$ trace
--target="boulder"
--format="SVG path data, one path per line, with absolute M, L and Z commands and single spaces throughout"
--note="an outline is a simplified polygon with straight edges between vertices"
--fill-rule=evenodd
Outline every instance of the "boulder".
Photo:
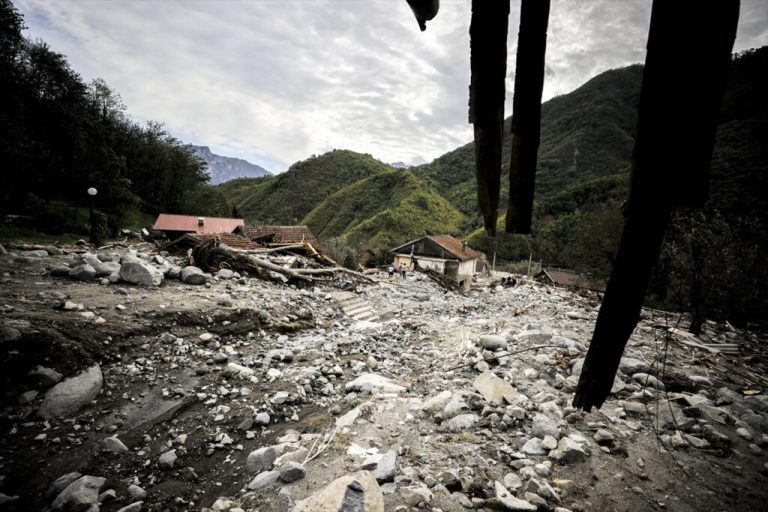
M 495 497 L 502 506 L 503 510 L 516 511 L 534 512 L 537 510 L 537 506 L 523 500 L 517 498 L 508 490 L 504 486 L 501 482 L 495 480 Z
M 98 394 L 103 384 L 103 377 L 99 365 L 94 365 L 86 370 L 57 384 L 47 392 L 39 411 L 40 415 L 46 419 L 70 416 L 92 401 Z
M 280 475 L 279 471 L 263 471 L 255 476 L 247 485 L 248 490 L 260 490 L 274 487 L 278 482 Z
M 186 266 L 181 270 L 180 277 L 181 281 L 186 284 L 195 285 L 204 285 L 207 279 L 206 276 L 200 268 L 193 266 Z
M 274 447 L 270 446 L 266 447 L 262 447 L 249 453 L 246 462 L 247 470 L 251 473 L 258 473 L 270 470 L 272 467 L 277 456 L 277 454 Z
M 289 461 L 281 467 L 279 472 L 280 476 L 280 480 L 286 483 L 290 483 L 301 479 L 306 476 L 306 470 L 303 464 L 295 461 Z
M 306 499 L 296 502 L 291 512 L 384 512 L 384 498 L 380 487 L 370 472 L 366 471 L 362 471 L 337 478 L 322 490 Z
M 448 429 L 452 432 L 461 432 L 469 429 L 473 427 L 481 418 L 476 414 L 470 413 L 468 414 L 461 414 L 454 417 L 450 419 L 447 423 Z
M 531 434 L 536 437 L 542 438 L 549 435 L 558 440 L 560 436 L 560 428 L 558 427 L 556 422 L 547 416 L 539 413 L 534 416 Z
M 53 510 L 83 511 L 88 510 L 97 505 L 98 499 L 99 491 L 106 481 L 105 478 L 85 475 L 81 477 L 70 484 L 56 497 L 51 506 Z
M 577 462 L 585 461 L 587 455 L 581 444 L 567 437 L 563 437 L 559 442 L 557 448 L 549 453 L 549 457 L 562 463 Z
M 133 284 L 146 287 L 159 286 L 163 281 L 163 274 L 151 265 L 135 258 L 124 258 L 119 271 L 119 277 L 124 281 Z
M 402 386 L 395 384 L 388 378 L 378 374 L 370 373 L 365 373 L 345 385 L 345 392 L 357 391 L 370 392 L 399 393 L 407 389 Z
M 55 370 L 38 365 L 27 374 L 37 381 L 42 386 L 47 388 L 56 384 L 62 381 L 63 375 Z
M 163 453 L 159 458 L 159 467 L 166 470 L 171 469 L 175 466 L 178 457 L 175 450 L 170 450 Z
M 394 480 L 398 470 L 397 458 L 397 454 L 395 450 L 390 450 L 384 454 L 379 461 L 373 474 L 377 482 L 380 483 L 390 482 Z
M 433 397 L 429 399 L 422 405 L 421 409 L 426 412 L 434 414 L 442 410 L 447 404 L 450 400 L 453 392 L 446 390 Z
M 476 344 L 481 347 L 490 350 L 495 350 L 506 347 L 508 343 L 506 337 L 498 335 L 481 335 L 478 339 Z
M 76 266 L 69 271 L 69 277 L 76 280 L 83 281 L 88 281 L 92 280 L 97 274 L 95 269 L 90 265 L 86 263 L 83 263 Z

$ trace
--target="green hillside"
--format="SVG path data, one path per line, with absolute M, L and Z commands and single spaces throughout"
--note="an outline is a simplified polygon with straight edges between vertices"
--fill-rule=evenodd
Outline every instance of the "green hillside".
M 607 71 L 590 80 L 573 92 L 551 99 L 542 105 L 542 128 L 537 175 L 536 200 L 556 194 L 577 180 L 589 179 L 621 172 L 628 167 L 631 155 L 642 71 L 642 65 L 633 66 Z M 478 218 L 476 200 L 475 169 L 473 144 L 469 143 L 413 170 L 416 175 L 425 179 L 475 222 Z M 502 156 L 502 197 L 500 208 L 505 209 L 511 143 L 510 118 L 505 121 L 504 141 Z
M 244 219 L 253 223 L 276 224 L 295 224 L 304 217 L 323 200 L 344 186 L 378 173 L 390 171 L 391 167 L 367 155 L 345 150 L 333 150 L 333 151 L 295 163 L 286 172 L 273 177 L 233 180 L 220 186 L 224 193 L 235 206 Z
M 409 171 L 405 170 L 391 170 L 364 179 L 343 188 L 326 199 L 304 218 L 303 223 L 309 226 L 318 237 L 325 239 L 342 236 L 352 242 L 364 242 L 367 247 L 376 251 L 393 247 L 408 240 L 422 236 L 427 233 L 455 233 L 459 231 L 462 214 L 447 201 Z

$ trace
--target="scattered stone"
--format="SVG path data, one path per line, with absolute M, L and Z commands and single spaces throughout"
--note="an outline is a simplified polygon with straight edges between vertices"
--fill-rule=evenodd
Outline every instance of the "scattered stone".
M 493 372 L 488 371 L 479 375 L 473 383 L 473 387 L 479 392 L 488 403 L 496 405 L 502 404 L 506 401 L 511 402 L 515 400 L 519 394 L 508 382 L 496 376 Z
M 362 471 L 337 478 L 321 491 L 304 500 L 297 501 L 291 512 L 384 512 L 384 498 L 380 487 L 370 472 L 366 471 Z
M 447 423 L 448 429 L 452 432 L 460 432 L 471 429 L 480 419 L 479 415 L 472 413 L 466 414 L 461 414 L 450 419 Z
M 106 481 L 105 478 L 85 475 L 74 481 L 58 494 L 51 506 L 54 510 L 81 511 L 89 510 L 92 507 L 96 506 L 98 502 L 99 491 Z
M 586 458 L 587 454 L 581 444 L 568 437 L 562 437 L 558 443 L 557 448 L 549 453 L 549 457 L 562 463 L 583 462 Z
M 532 426 L 531 435 L 541 438 L 548 435 L 553 437 L 556 440 L 560 438 L 561 431 L 556 422 L 547 416 L 539 413 L 534 416 Z
M 5 342 L 11 342 L 20 340 L 22 336 L 21 332 L 17 329 L 13 327 L 7 326 L 2 326 L 0 329 L 0 341 Z
M 120 266 L 119 275 L 120 279 L 128 283 L 146 287 L 159 286 L 162 284 L 164 275 L 153 266 L 138 259 L 125 259 Z
M 90 265 L 83 263 L 72 268 L 69 272 L 69 277 L 76 280 L 83 281 L 89 281 L 93 280 L 97 273 L 95 269 Z
M 452 392 L 447 390 L 446 390 L 431 398 L 426 401 L 422 406 L 422 410 L 426 412 L 434 414 L 443 410 L 452 397 Z
M 263 471 L 258 474 L 247 484 L 247 488 L 251 490 L 258 490 L 267 489 L 276 486 L 280 477 L 280 472 L 276 471 Z
M 598 429 L 596 433 L 595 433 L 593 437 L 596 443 L 601 446 L 612 446 L 614 442 L 614 435 L 609 431 L 605 429 Z
M 147 492 L 142 488 L 137 485 L 131 485 L 126 489 L 131 498 L 135 500 L 143 500 L 147 496 Z
M 32 402 L 36 398 L 39 393 L 35 390 L 30 390 L 20 394 L 17 399 L 17 402 L 22 405 Z
M 60 382 L 48 391 L 38 413 L 45 419 L 70 416 L 92 401 L 99 393 L 103 384 L 103 377 L 99 365 L 94 365 L 83 372 Z
M 402 386 L 395 384 L 389 379 L 381 375 L 372 373 L 365 373 L 345 385 L 345 392 L 360 391 L 373 393 L 377 392 L 392 393 L 399 393 L 407 389 Z
M 640 384 L 645 387 L 650 387 L 659 390 L 664 390 L 665 388 L 663 383 L 657 378 L 649 374 L 645 373 L 636 373 L 632 375 L 632 379 Z
M 178 457 L 177 456 L 175 449 L 173 449 L 163 453 L 159 458 L 159 468 L 166 470 L 172 469 L 175 465 Z
M 494 484 L 495 492 L 495 496 L 498 501 L 504 508 L 504 510 L 515 511 L 533 512 L 537 510 L 537 506 L 530 503 L 524 500 L 519 499 L 513 496 L 504 486 L 501 482 L 495 480 Z
M 139 512 L 141 511 L 143 506 L 143 502 L 142 501 L 138 501 L 138 502 L 133 503 L 125 507 L 120 508 L 117 512 Z
M 181 281 L 186 284 L 193 285 L 204 285 L 207 280 L 206 276 L 203 271 L 199 268 L 195 266 L 186 266 L 181 270 L 180 277 Z
M 543 448 L 542 443 L 542 439 L 534 437 L 525 442 L 521 449 L 522 452 L 527 455 L 546 455 L 547 451 Z
M 124 453 L 128 451 L 128 449 L 124 443 L 119 439 L 115 436 L 105 438 L 102 442 L 102 446 L 103 450 L 116 454 Z
M 478 339 L 476 343 L 479 347 L 485 348 L 489 350 L 495 350 L 506 347 L 508 343 L 506 337 L 497 335 L 492 335 L 488 334 L 486 335 L 481 335 Z
M 277 454 L 274 447 L 270 446 L 266 447 L 262 447 L 249 453 L 246 462 L 246 468 L 251 473 L 258 473 L 272 469 L 274 462 L 277 457 Z
M 374 477 L 378 483 L 383 483 L 393 481 L 398 471 L 397 454 L 396 450 L 389 450 L 382 456 L 373 473 Z
M 293 461 L 289 461 L 281 467 L 279 472 L 280 476 L 280 480 L 286 483 L 290 483 L 301 479 L 306 476 L 306 470 L 303 464 Z

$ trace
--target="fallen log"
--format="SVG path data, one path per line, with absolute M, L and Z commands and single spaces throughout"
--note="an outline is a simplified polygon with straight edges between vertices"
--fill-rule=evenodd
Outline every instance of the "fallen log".
M 301 274 L 315 275 L 340 273 L 344 273 L 355 277 L 367 283 L 373 283 L 373 280 L 361 273 L 342 267 L 335 267 L 333 268 L 323 268 L 301 269 L 294 269 L 294 272 Z

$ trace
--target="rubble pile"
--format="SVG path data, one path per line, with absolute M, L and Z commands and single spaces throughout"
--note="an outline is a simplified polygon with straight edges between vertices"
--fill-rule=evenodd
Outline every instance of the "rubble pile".
M 390 279 L 384 273 L 354 287 L 355 309 L 375 312 L 361 319 L 349 314 L 336 287 L 264 281 L 226 268 L 210 274 L 188 270 L 175 257 L 121 249 L 112 254 L 28 254 L 15 249 L 0 257 L 3 285 L 0 301 L 4 368 L 13 368 L 5 382 L 1 420 L 5 442 L 0 450 L 0 507 L 9 510 L 214 510 L 218 511 L 551 510 L 737 510 L 760 507 L 766 498 L 768 411 L 762 337 L 710 322 L 704 327 L 707 345 L 739 345 L 739 356 L 691 347 L 689 338 L 676 333 L 676 316 L 647 309 L 624 354 L 611 396 L 602 409 L 588 414 L 570 407 L 598 309 L 598 300 L 516 276 L 515 286 L 479 283 L 466 295 L 447 290 L 420 272 Z M 61 351 L 85 350 L 90 361 L 75 364 L 51 351 L 30 353 L 26 347 L 51 329 L 65 338 L 94 336 L 95 343 L 60 342 Z M 160 275 L 163 286 L 143 285 Z

